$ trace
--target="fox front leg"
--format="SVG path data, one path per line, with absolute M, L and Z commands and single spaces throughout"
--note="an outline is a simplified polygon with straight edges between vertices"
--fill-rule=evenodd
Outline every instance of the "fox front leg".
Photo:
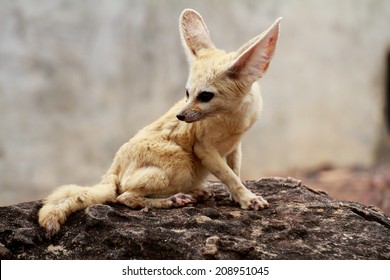
M 218 151 L 214 148 L 209 146 L 201 143 L 196 143 L 194 149 L 195 153 L 205 167 L 215 176 L 223 183 L 228 187 L 232 197 L 235 201 L 239 203 L 242 209 L 255 210 L 264 208 L 268 206 L 268 202 L 263 198 L 254 194 L 243 185 L 239 177 L 235 173 L 229 166 L 225 160 L 221 157 Z
M 239 143 L 237 147 L 227 156 L 227 162 L 228 166 L 232 169 L 237 176 L 240 177 L 241 161 L 242 156 L 241 147 L 241 143 Z

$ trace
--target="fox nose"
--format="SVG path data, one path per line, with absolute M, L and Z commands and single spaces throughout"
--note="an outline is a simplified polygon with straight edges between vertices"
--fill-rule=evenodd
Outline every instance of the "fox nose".
M 181 114 L 177 114 L 179 115 L 176 115 L 177 119 L 181 120 L 179 121 L 184 121 L 185 120 L 185 116 Z

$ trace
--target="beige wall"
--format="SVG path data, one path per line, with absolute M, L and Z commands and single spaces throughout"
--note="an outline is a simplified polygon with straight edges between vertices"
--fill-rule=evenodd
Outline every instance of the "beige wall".
M 64 0 L 14 1 L 1 0 L 0 5 L 0 204 L 39 198 L 58 185 L 67 183 L 90 184 L 96 182 L 108 167 L 117 149 L 138 130 L 166 111 L 174 101 L 184 96 L 187 67 L 178 32 L 178 18 L 182 8 L 191 7 L 202 13 L 217 46 L 230 51 L 265 29 L 279 16 L 283 17 L 280 42 L 276 55 L 261 85 L 265 104 L 262 118 L 244 140 L 243 178 L 258 178 L 268 171 L 301 168 L 310 168 L 324 164 L 333 164 L 337 166 L 369 165 L 375 162 L 375 151 L 383 131 L 383 113 L 385 58 L 390 49 L 390 1 L 383 0 L 369 1 L 342 0 L 320 1 L 142 1 L 68 1 Z

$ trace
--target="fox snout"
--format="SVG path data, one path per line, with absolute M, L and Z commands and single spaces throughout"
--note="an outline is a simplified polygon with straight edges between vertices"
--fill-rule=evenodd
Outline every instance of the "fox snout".
M 178 120 L 179 119 L 180 121 L 184 121 L 185 120 L 185 116 L 181 114 L 177 114 L 176 116 Z
M 187 123 L 191 123 L 199 120 L 203 118 L 204 116 L 205 115 L 201 112 L 196 110 L 190 109 L 185 109 L 175 116 L 181 121 L 185 121 Z

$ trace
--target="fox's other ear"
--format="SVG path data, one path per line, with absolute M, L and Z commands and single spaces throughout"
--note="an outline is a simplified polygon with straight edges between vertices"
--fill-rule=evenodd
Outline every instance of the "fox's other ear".
M 199 51 L 206 48 L 213 48 L 215 47 L 210 37 L 209 32 L 200 14 L 195 11 L 190 9 L 185 9 L 182 13 L 180 17 L 180 30 L 182 41 L 188 57 L 191 60 L 198 55 Z
M 243 78 L 253 82 L 262 77 L 266 71 L 273 56 L 277 43 L 279 35 L 280 22 L 281 18 L 278 18 L 270 28 L 258 36 L 249 41 L 238 50 L 236 57 L 228 68 L 227 73 L 231 78 Z

